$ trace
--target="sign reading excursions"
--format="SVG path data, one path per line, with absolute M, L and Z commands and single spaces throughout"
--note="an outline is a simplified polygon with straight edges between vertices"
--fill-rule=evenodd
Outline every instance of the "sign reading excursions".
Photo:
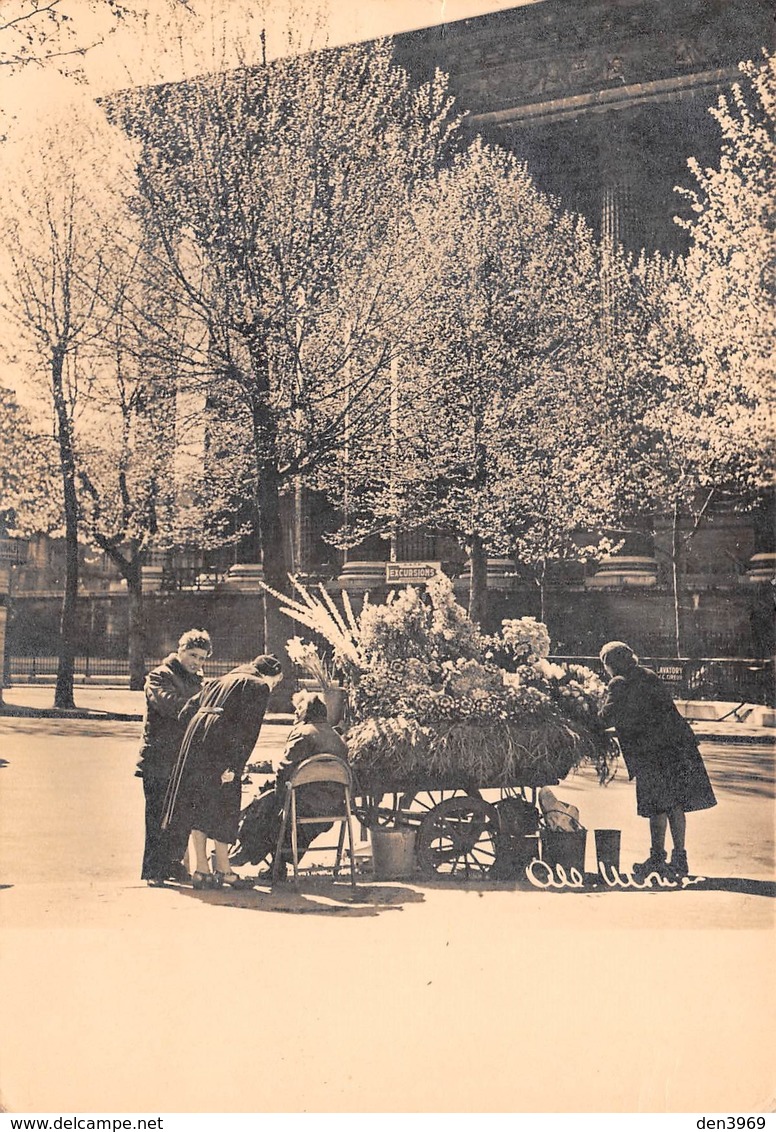
M 441 562 L 413 561 L 393 562 L 386 563 L 386 583 L 414 584 L 425 583 L 441 570 Z

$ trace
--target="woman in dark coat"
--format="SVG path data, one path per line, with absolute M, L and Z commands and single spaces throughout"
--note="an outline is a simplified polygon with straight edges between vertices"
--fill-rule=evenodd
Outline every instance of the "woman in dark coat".
M 288 737 L 281 761 L 278 765 L 275 789 L 261 795 L 244 811 L 239 832 L 239 845 L 232 857 L 233 864 L 259 863 L 270 853 L 274 853 L 279 833 L 286 783 L 297 766 L 312 755 L 331 754 L 347 760 L 347 744 L 328 722 L 325 702 L 319 696 L 300 693 L 294 700 L 296 711 L 295 723 Z M 342 788 L 321 782 L 300 786 L 297 795 L 297 812 L 299 816 L 314 817 L 319 814 L 340 812 L 342 804 Z M 299 859 L 315 838 L 331 828 L 332 823 L 314 823 L 298 826 Z M 285 847 L 279 876 L 284 877 L 291 850 Z
M 163 825 L 177 837 L 190 830 L 196 861 L 196 871 L 193 876 L 194 886 L 200 888 L 227 885 L 240 888 L 242 881 L 229 866 L 229 845 L 236 840 L 240 811 L 242 778 L 245 765 L 257 741 L 271 691 L 282 679 L 281 665 L 274 656 L 263 655 L 206 684 L 198 697 L 188 703 L 180 717 L 188 722 L 167 794 Z M 215 872 L 211 873 L 206 850 L 208 838 L 215 842 Z
M 642 880 L 652 872 L 675 879 L 687 875 L 688 867 L 685 845 L 686 812 L 713 808 L 716 800 L 692 730 L 676 709 L 670 692 L 656 674 L 638 664 L 638 659 L 626 643 L 614 641 L 604 646 L 599 657 L 611 678 L 601 712 L 604 722 L 615 728 L 630 777 L 636 779 L 638 815 L 650 819 L 651 851 L 646 861 L 633 865 L 633 875 Z M 672 831 L 673 851 L 670 863 L 666 861 L 665 839 L 668 825 Z

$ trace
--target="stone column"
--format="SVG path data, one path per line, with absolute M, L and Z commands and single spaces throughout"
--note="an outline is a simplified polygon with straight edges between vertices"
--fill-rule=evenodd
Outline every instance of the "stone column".
M 310 515 L 309 511 L 310 503 L 307 491 L 298 476 L 294 485 L 293 499 L 292 532 L 291 546 L 292 552 L 292 563 L 291 572 L 295 574 L 306 573 L 310 566 L 311 550 Z
M 488 590 L 499 590 L 507 592 L 513 591 L 517 586 L 519 579 L 516 563 L 514 559 L 505 557 L 489 557 L 487 559 L 486 576 Z M 470 579 L 471 569 L 468 560 L 460 575 L 460 581 L 468 587 Z
M 379 561 L 360 559 L 348 559 L 343 565 L 342 571 L 337 580 L 337 586 L 350 592 L 362 594 L 366 592 L 376 595 L 383 592 L 386 588 L 386 561 Z
M 776 511 L 772 497 L 768 497 L 754 513 L 752 517 L 753 525 L 753 544 L 746 571 L 742 580 L 750 584 L 769 584 L 776 587 Z
M 602 559 L 594 575 L 585 579 L 585 589 L 607 589 L 633 587 L 654 587 L 657 583 L 657 564 L 654 558 L 643 556 L 617 556 Z
M 260 583 L 263 579 L 263 566 L 258 563 L 242 563 L 231 566 L 227 573 L 224 585 L 224 589 L 248 593 L 264 593 Z
M 141 569 L 142 589 L 144 593 L 160 592 L 163 578 L 163 567 L 160 565 L 142 565 Z
M 761 552 L 751 556 L 748 563 L 748 567 L 741 580 L 750 584 L 765 584 L 776 585 L 776 552 Z
M 617 330 L 618 296 L 616 291 L 614 267 L 619 247 L 628 244 L 629 226 L 632 205 L 631 198 L 630 170 L 632 163 L 628 153 L 629 145 L 614 117 L 609 115 L 608 129 L 602 136 L 599 152 L 602 182 L 601 211 L 603 328 L 606 343 L 610 343 Z

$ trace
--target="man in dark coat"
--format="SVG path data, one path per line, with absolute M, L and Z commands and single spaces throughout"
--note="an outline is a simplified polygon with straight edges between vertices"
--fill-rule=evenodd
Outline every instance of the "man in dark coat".
M 177 651 L 167 656 L 161 664 L 149 672 L 144 685 L 145 713 L 142 743 L 136 775 L 142 778 L 145 798 L 145 844 L 141 877 L 151 886 L 162 886 L 167 879 L 184 880 L 187 875 L 181 860 L 186 850 L 186 840 L 175 839 L 161 827 L 164 802 L 172 768 L 178 753 L 185 728 L 179 719 L 179 714 L 187 702 L 200 691 L 202 684 L 202 665 L 211 653 L 211 642 L 206 630 L 194 629 L 183 634 L 178 643 Z
M 226 885 L 238 888 L 242 882 L 229 865 L 228 846 L 236 840 L 240 811 L 242 778 L 245 765 L 258 739 L 270 693 L 283 677 L 280 662 L 272 655 L 262 655 L 205 684 L 200 694 L 185 707 L 180 717 L 187 725 L 177 760 L 170 779 L 162 825 L 177 842 L 191 832 L 197 869 L 192 877 L 196 888 Z M 208 838 L 215 843 L 215 872 L 211 873 L 206 848 Z
M 647 860 L 633 865 L 634 876 L 643 879 L 652 872 L 675 879 L 688 875 L 688 865 L 685 847 L 686 813 L 714 807 L 716 800 L 691 727 L 677 710 L 670 692 L 655 673 L 638 664 L 638 659 L 626 643 L 614 641 L 604 646 L 599 657 L 611 676 L 601 713 L 604 722 L 615 728 L 630 777 L 636 779 L 638 814 L 650 820 L 651 852 Z M 674 847 L 670 863 L 666 862 L 665 839 L 669 825 Z

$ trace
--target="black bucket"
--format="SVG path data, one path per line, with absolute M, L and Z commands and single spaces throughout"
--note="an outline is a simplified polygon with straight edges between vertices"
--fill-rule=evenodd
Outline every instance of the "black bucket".
M 371 830 L 371 837 L 374 873 L 376 880 L 392 880 L 401 879 L 412 875 L 415 863 L 415 848 L 416 830 L 412 828 L 381 827 Z
M 607 869 L 619 870 L 620 860 L 620 851 L 621 831 L 617 829 L 596 829 L 594 832 L 597 864 L 597 870 L 600 874 L 601 865 L 605 865 Z
M 562 866 L 568 876 L 573 867 L 584 878 L 587 829 L 568 831 L 546 829 L 542 835 L 543 859 L 550 867 Z

